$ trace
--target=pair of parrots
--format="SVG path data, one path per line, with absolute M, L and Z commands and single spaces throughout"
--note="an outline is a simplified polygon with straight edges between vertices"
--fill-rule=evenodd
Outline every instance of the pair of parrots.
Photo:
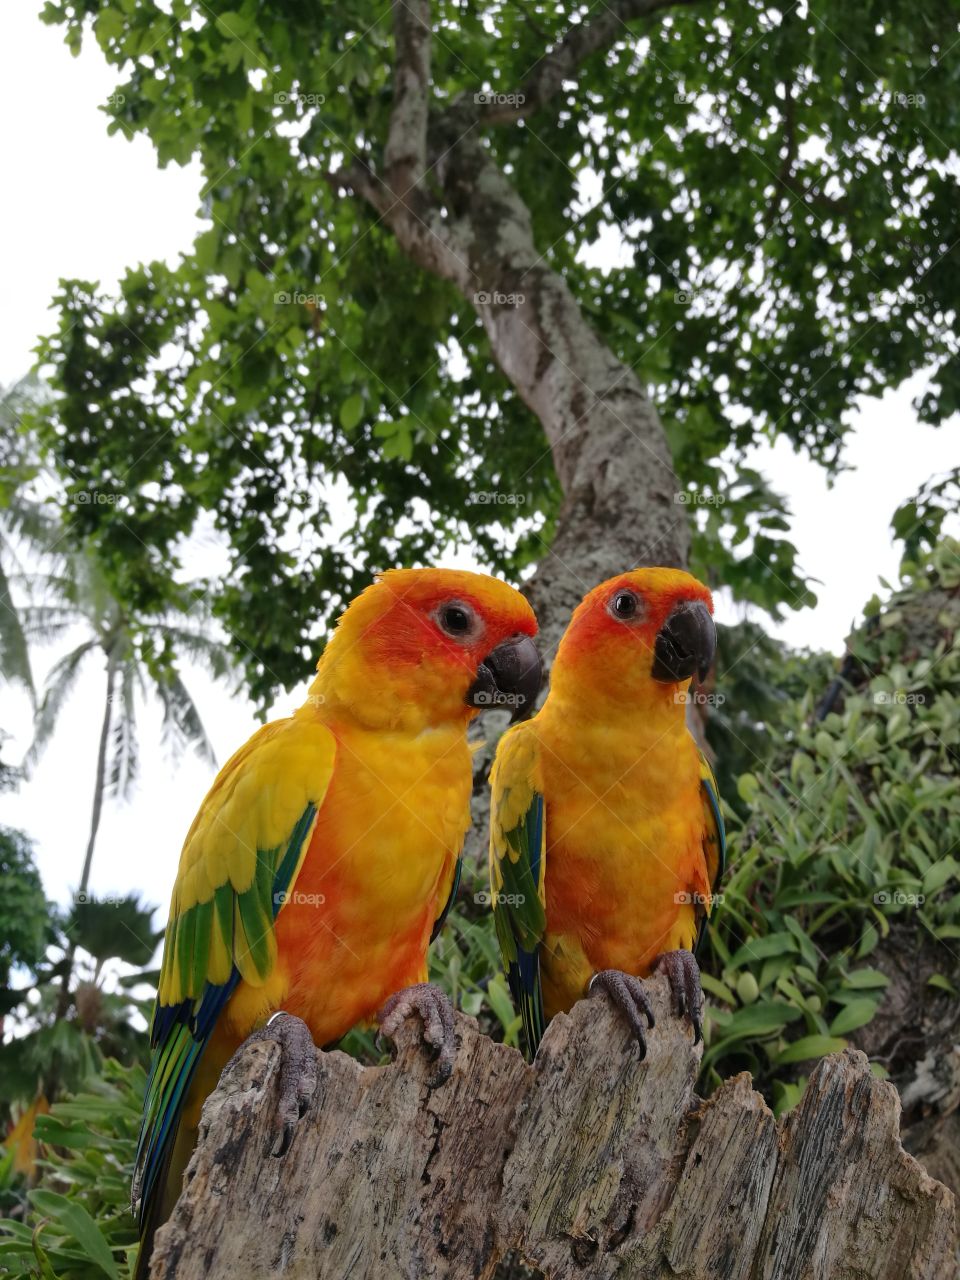
M 473 784 L 467 726 L 480 707 L 502 704 L 532 708 L 542 679 L 534 613 L 523 596 L 503 582 L 468 572 L 427 569 L 389 571 L 350 603 L 320 661 L 307 700 L 291 717 L 263 726 L 222 768 L 187 835 L 173 892 L 152 1034 L 153 1051 L 134 1184 L 144 1242 L 137 1274 L 145 1275 L 153 1232 L 172 1210 L 196 1136 L 200 1110 L 232 1054 L 249 1036 L 279 1040 L 283 1053 L 277 1151 L 283 1149 L 314 1088 L 315 1045 L 330 1046 L 356 1025 L 377 1022 L 388 1037 L 408 1015 L 417 1014 L 437 1063 L 436 1083 L 449 1076 L 455 1051 L 452 1010 L 445 995 L 427 982 L 427 951 L 456 895 Z M 684 571 L 654 567 L 625 573 L 591 590 L 575 612 L 552 667 L 550 694 L 537 716 L 514 725 L 501 739 L 492 771 L 491 893 L 499 942 L 532 1055 L 550 1018 L 592 991 L 603 991 L 624 1014 L 641 1046 L 652 1017 L 640 978 L 661 967 L 671 982 L 677 1013 L 687 1012 L 699 1039 L 701 995 L 693 948 L 724 860 L 723 826 L 712 776 L 685 724 L 685 703 L 692 676 L 703 678 L 715 655 L 715 634 L 709 590 Z

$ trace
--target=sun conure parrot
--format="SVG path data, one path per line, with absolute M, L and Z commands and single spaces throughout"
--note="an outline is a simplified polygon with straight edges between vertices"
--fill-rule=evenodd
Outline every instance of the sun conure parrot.
M 715 780 L 686 725 L 685 713 L 692 676 L 703 679 L 715 656 L 716 636 L 710 591 L 688 573 L 668 568 L 645 568 L 621 574 L 592 590 L 578 606 L 557 650 L 548 697 L 536 717 L 509 729 L 500 741 L 491 773 L 491 891 L 498 939 L 515 1003 L 521 1013 L 530 1054 L 534 1055 L 548 1020 L 590 992 L 604 991 L 625 1016 L 645 1053 L 643 1017 L 653 1026 L 652 1010 L 640 979 L 659 968 L 669 977 L 676 1014 L 689 1013 L 696 1040 L 701 1036 L 702 993 L 694 949 L 725 862 L 725 839 Z
M 502 582 L 470 572 L 429 569 L 387 571 L 348 606 L 320 660 L 306 701 L 292 716 L 264 725 L 221 769 L 186 837 L 172 898 L 151 1040 L 153 1051 L 133 1186 L 144 1240 L 137 1274 L 145 1274 L 153 1232 L 172 1210 L 195 1139 L 202 1104 L 231 1056 L 250 1033 L 282 1043 L 277 1152 L 284 1150 L 317 1080 L 314 1044 L 326 1046 L 378 1016 L 383 1034 L 394 1035 L 402 1018 L 416 1012 L 438 1060 L 437 1084 L 450 1074 L 454 1052 L 452 1008 L 443 993 L 426 983 L 428 946 L 444 919 L 458 886 L 461 847 L 470 819 L 472 770 L 466 730 L 478 707 L 504 702 L 516 706 L 534 698 L 541 681 L 534 612 L 519 593 Z

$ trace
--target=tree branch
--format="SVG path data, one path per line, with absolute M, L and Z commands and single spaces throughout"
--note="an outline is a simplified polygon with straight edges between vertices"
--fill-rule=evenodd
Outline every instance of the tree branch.
M 476 101 L 478 119 L 483 123 L 496 125 L 515 122 L 532 116 L 558 92 L 564 81 L 574 79 L 582 64 L 594 54 L 611 46 L 626 30 L 627 23 L 665 9 L 693 4 L 699 0 L 612 0 L 596 9 L 597 16 L 590 21 L 573 26 L 553 48 L 543 55 L 516 94 L 489 95 L 486 101 Z
M 430 0 L 393 0 L 395 50 L 394 55 L 394 98 L 384 156 L 384 174 L 386 183 L 400 202 L 417 204 L 419 184 L 425 172 L 431 62 Z

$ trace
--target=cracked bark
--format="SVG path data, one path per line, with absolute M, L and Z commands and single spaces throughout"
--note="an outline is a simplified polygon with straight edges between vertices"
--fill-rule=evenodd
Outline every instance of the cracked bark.
M 339 1052 L 321 1054 L 317 1094 L 283 1159 L 265 1156 L 277 1093 L 279 1051 L 269 1044 L 253 1044 L 232 1064 L 204 1108 L 199 1141 L 174 1215 L 157 1237 L 151 1280 L 256 1280 L 281 1274 L 288 1280 L 389 1280 L 412 1277 L 489 1280 L 502 1257 L 518 1258 L 548 1280 L 687 1277 L 703 1280 L 942 1280 L 955 1275 L 954 1198 L 899 1145 L 897 1092 L 871 1075 L 865 1057 L 852 1049 L 818 1064 L 801 1105 L 778 1123 L 743 1074 L 727 1082 L 706 1102 L 693 1093 L 700 1057 L 688 1027 L 669 1015 L 666 981 L 650 981 L 657 1017 L 642 1064 L 624 1026 L 602 1000 L 585 1001 L 551 1024 L 535 1065 L 479 1034 L 473 1020 L 458 1016 L 458 1056 L 452 1080 L 433 1092 L 426 1086 L 432 1069 L 408 1026 L 395 1064 L 366 1069 Z

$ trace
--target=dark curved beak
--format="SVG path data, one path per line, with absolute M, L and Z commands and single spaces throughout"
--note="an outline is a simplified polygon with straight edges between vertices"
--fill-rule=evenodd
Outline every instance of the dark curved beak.
M 480 664 L 474 681 L 467 692 L 466 700 L 469 705 L 479 708 L 499 707 L 511 710 L 513 719 L 521 719 L 532 711 L 541 685 L 542 665 L 538 649 L 530 636 L 520 634 L 500 643 Z
M 671 683 L 686 680 L 696 673 L 701 684 L 713 663 L 716 651 L 716 628 L 710 612 L 702 602 L 685 601 L 676 606 L 667 618 L 657 635 L 654 648 L 654 660 L 651 672 L 652 678 L 658 681 Z

